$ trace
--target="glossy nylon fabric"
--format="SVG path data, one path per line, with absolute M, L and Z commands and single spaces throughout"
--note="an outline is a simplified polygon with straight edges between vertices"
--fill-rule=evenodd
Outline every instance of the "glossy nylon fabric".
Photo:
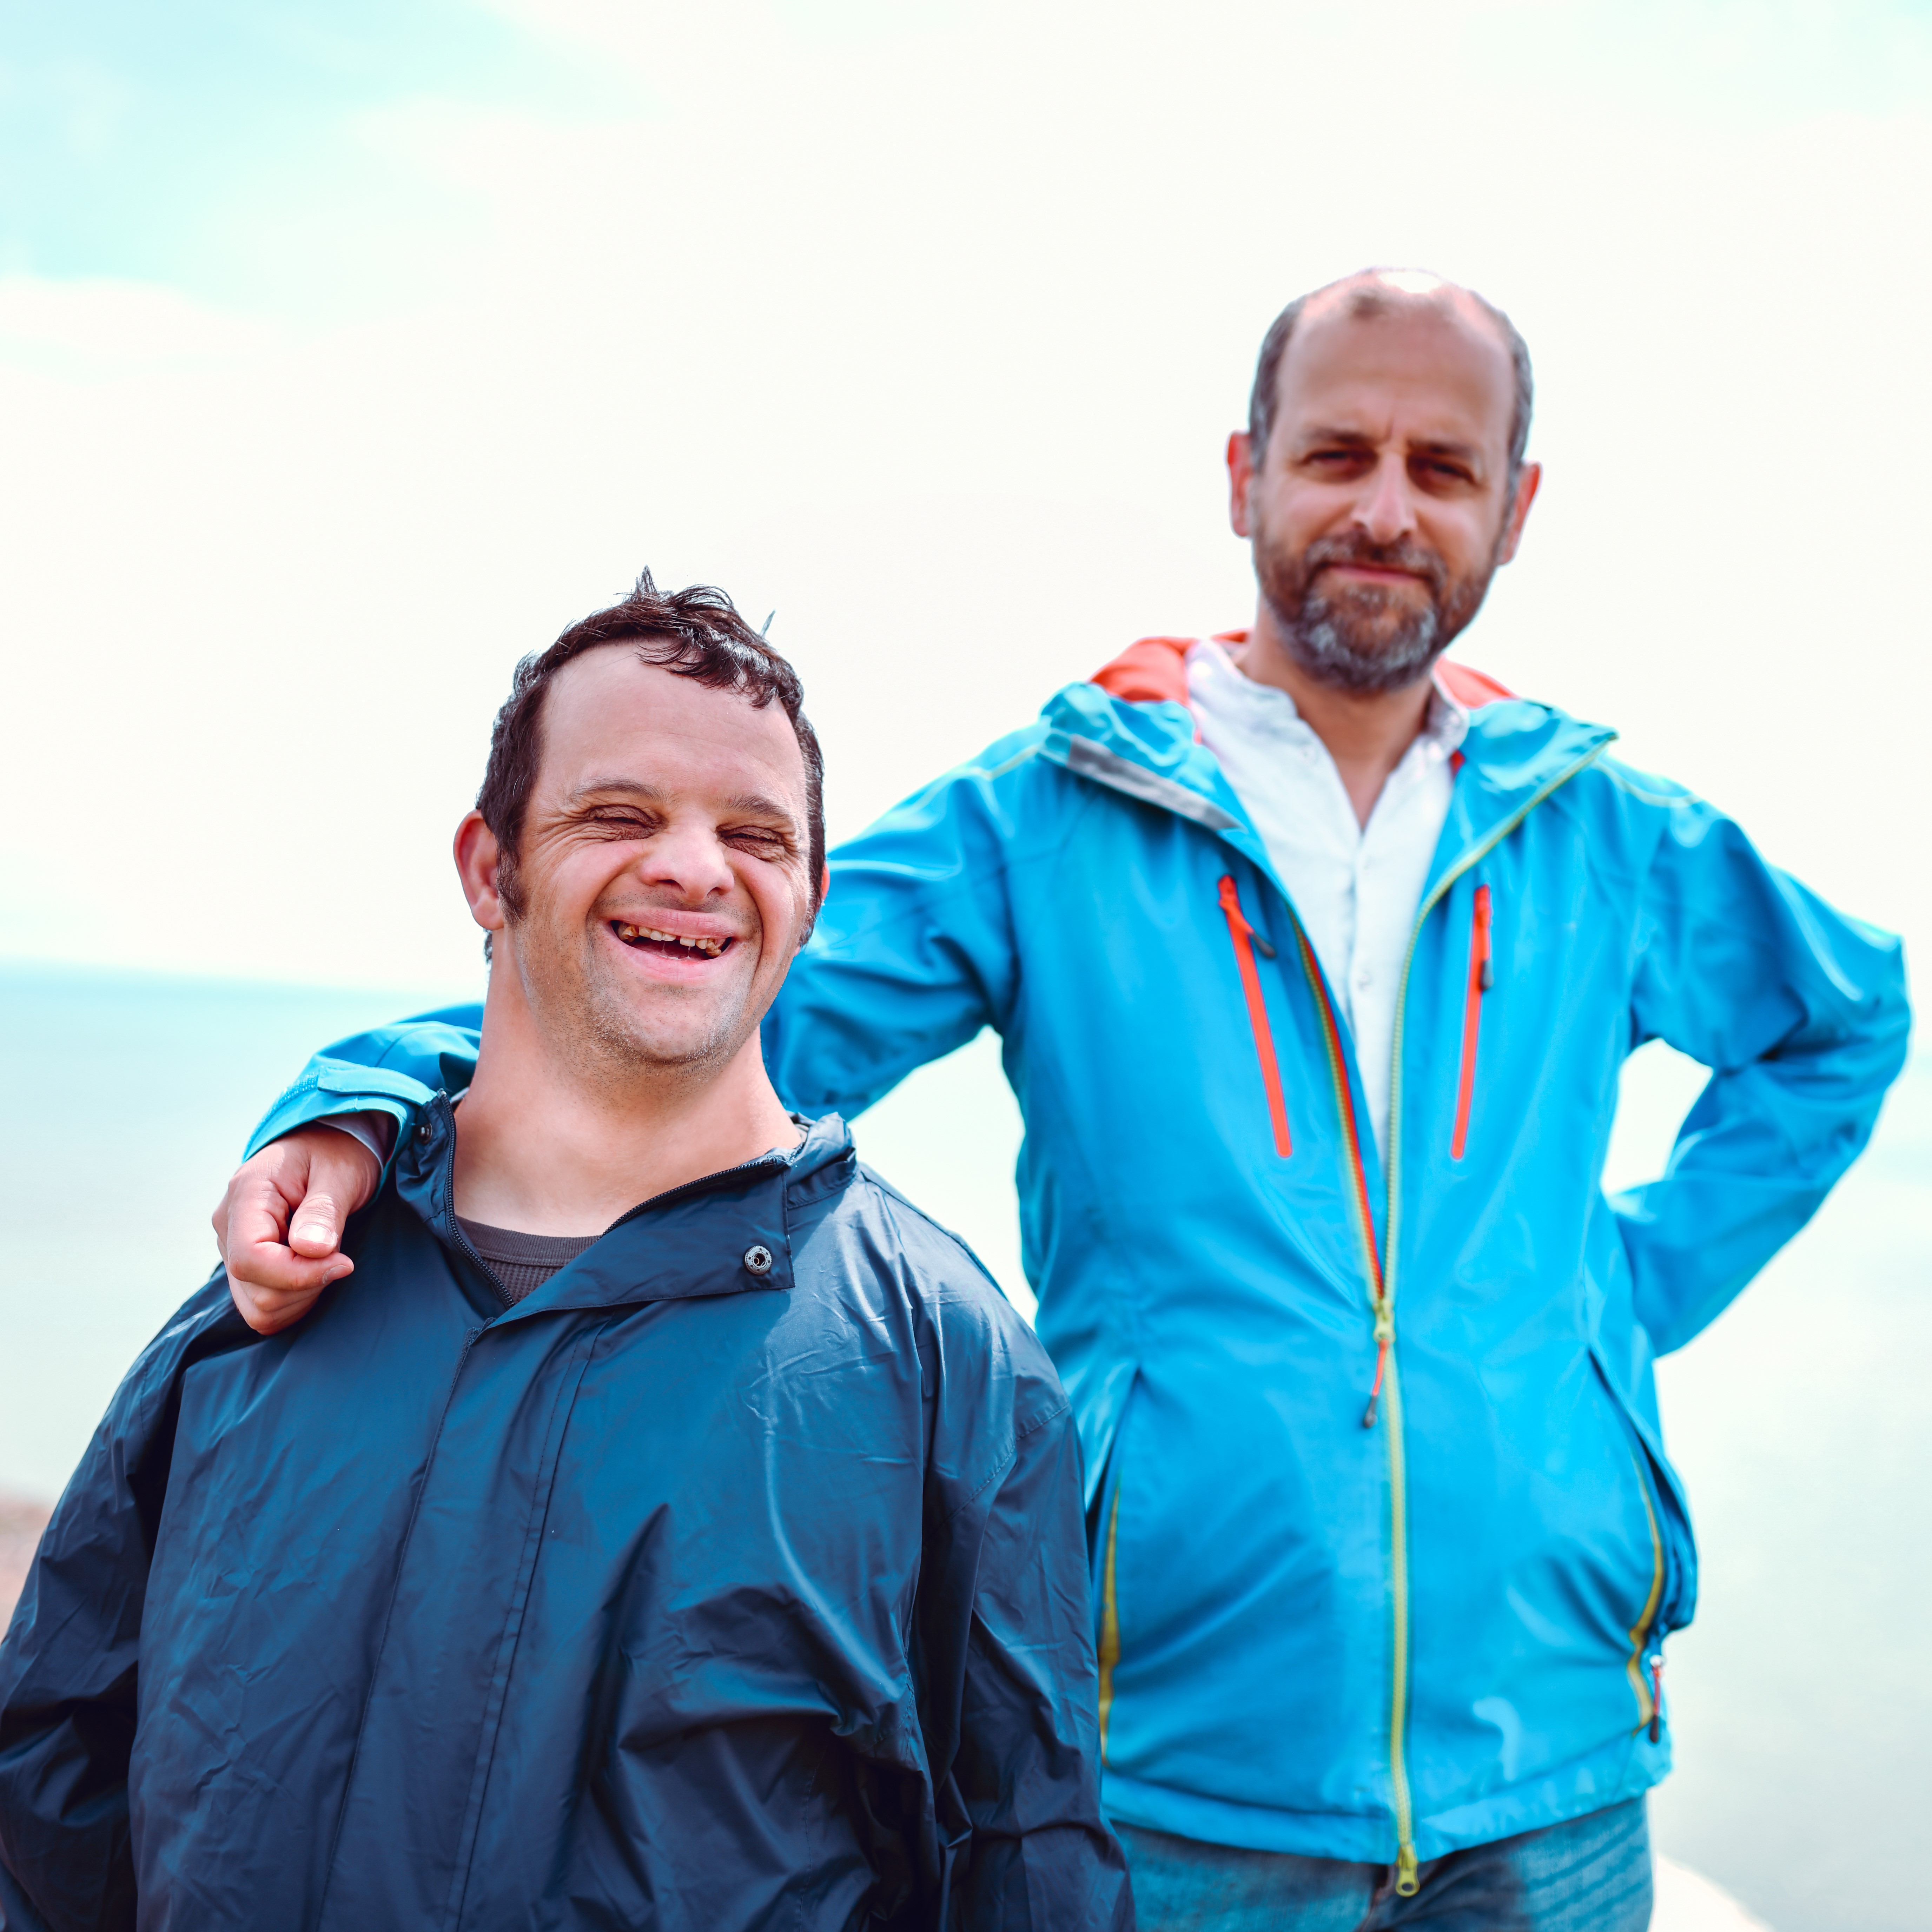
M 1132 1916 L 1120 1851 L 1101 1822 L 1077 1448 L 1065 1395 L 1042 1350 L 964 1250 L 858 1167 L 842 1123 L 820 1120 L 802 1147 L 646 1204 L 509 1312 L 458 1244 L 448 1196 L 454 1131 L 441 1097 L 424 1106 L 387 1185 L 351 1232 L 358 1270 L 285 1336 L 252 1336 L 216 1277 L 135 1364 L 52 1520 L 0 1656 L 0 1920 L 8 1928 L 550 1928 L 1129 1927 Z
M 1701 800 L 1606 757 L 1611 732 L 1520 699 L 1476 710 L 1414 941 L 1396 1055 L 1394 1194 L 1378 1160 L 1345 1025 L 1331 1066 L 1316 968 L 1304 968 L 1292 908 L 1250 824 L 1180 705 L 1082 686 L 837 850 L 825 912 L 765 1024 L 767 1064 L 790 1105 L 856 1113 L 914 1070 L 994 1026 L 1028 1128 L 1018 1172 L 1025 1268 L 1040 1297 L 1038 1328 L 1074 1398 L 1094 1506 L 1096 1629 L 1106 1640 L 1108 1530 L 1118 1652 L 1103 1675 L 1107 1805 L 1128 1822 L 1211 1843 L 1388 1864 L 1398 1850 L 1391 1729 L 1396 1692 L 1420 1859 L 1576 1817 L 1642 1792 L 1668 1769 L 1669 1730 L 1651 1740 L 1646 1661 L 1694 1606 L 1696 1562 L 1685 1501 L 1661 1445 L 1651 1364 L 1708 1324 L 1810 1216 L 1867 1139 L 1909 1030 L 1900 947 L 1766 864 L 1734 824 Z M 1656 1036 L 1714 1070 L 1660 1181 L 1610 1201 L 1600 1184 L 1622 1060 Z M 256 1135 L 357 1104 L 410 1118 L 411 1083 L 380 1067 L 384 1036 L 367 1036 L 314 1061 Z M 1368 1260 L 1335 1065 L 1361 1127 L 1362 1189 L 1393 1294 L 1406 1535 L 1394 1546 L 1388 1393 L 1375 1429 L 1362 1426 L 1376 1362 Z M 1226 878 L 1264 946 L 1253 957 L 1283 1091 L 1292 1152 L 1280 1155 L 1222 891 Z M 1478 888 L 1488 888 L 1492 948 L 1461 1160 L 1454 1160 Z M 1406 1570 L 1408 1668 L 1396 1670 L 1399 1557 Z

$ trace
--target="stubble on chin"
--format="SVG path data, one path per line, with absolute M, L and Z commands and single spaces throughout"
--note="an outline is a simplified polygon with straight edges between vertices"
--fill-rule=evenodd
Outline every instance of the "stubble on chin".
M 725 1065 L 742 1045 L 746 1030 L 741 1022 L 748 989 L 739 982 L 722 999 L 696 988 L 660 988 L 644 999 L 604 956 L 596 926 L 583 932 L 581 957 L 573 963 L 563 957 L 566 942 L 529 944 L 526 926 L 517 954 L 529 1003 L 553 1052 L 592 1088 L 621 1094 L 642 1081 L 699 1080 Z

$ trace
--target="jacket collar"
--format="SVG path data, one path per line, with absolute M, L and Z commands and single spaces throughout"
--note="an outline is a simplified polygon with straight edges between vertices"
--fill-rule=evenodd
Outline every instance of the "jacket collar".
M 790 1222 L 795 1211 L 811 1199 L 849 1185 L 857 1169 L 850 1130 L 836 1114 L 808 1124 L 801 1144 L 675 1188 L 638 1204 L 540 1288 L 496 1318 L 493 1327 L 560 1310 L 612 1309 L 650 1302 L 790 1288 L 794 1280 Z M 398 1193 L 447 1249 L 469 1256 L 453 1210 L 454 1118 L 448 1095 L 440 1092 L 422 1112 L 409 1142 L 397 1156 L 394 1172 Z
M 1185 639 L 1144 639 L 1088 682 L 1064 688 L 1045 706 L 1042 754 L 1085 778 L 1190 819 L 1219 836 L 1280 886 L 1258 832 L 1210 752 L 1196 740 L 1194 722 L 1185 702 Z M 1514 697 L 1485 675 L 1457 665 L 1450 692 L 1472 710 L 1449 814 L 1425 891 L 1425 899 L 1442 878 L 1464 868 L 1565 778 L 1592 760 L 1617 736 L 1610 728 L 1582 722 L 1550 706 Z

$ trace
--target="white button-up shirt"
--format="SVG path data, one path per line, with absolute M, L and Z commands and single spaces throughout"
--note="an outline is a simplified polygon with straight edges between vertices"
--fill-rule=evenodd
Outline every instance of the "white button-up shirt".
M 1220 643 L 1206 639 L 1191 647 L 1186 661 L 1190 700 L 1201 736 L 1246 809 L 1301 921 L 1352 1035 L 1376 1145 L 1386 1162 L 1396 999 L 1420 898 L 1451 800 L 1454 756 L 1467 730 L 1468 713 L 1437 684 L 1424 728 L 1387 781 L 1365 826 L 1359 824 L 1332 757 L 1284 690 L 1248 679 Z

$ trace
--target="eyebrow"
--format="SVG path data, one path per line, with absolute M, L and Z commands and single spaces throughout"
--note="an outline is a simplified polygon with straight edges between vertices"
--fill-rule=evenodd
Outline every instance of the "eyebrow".
M 1367 446 L 1375 439 L 1364 430 L 1336 426 L 1316 426 L 1295 437 L 1295 447 L 1305 449 L 1324 442 Z M 1482 452 L 1479 446 L 1453 439 L 1430 439 L 1408 446 L 1412 454 L 1453 456 L 1474 464 L 1481 461 Z

